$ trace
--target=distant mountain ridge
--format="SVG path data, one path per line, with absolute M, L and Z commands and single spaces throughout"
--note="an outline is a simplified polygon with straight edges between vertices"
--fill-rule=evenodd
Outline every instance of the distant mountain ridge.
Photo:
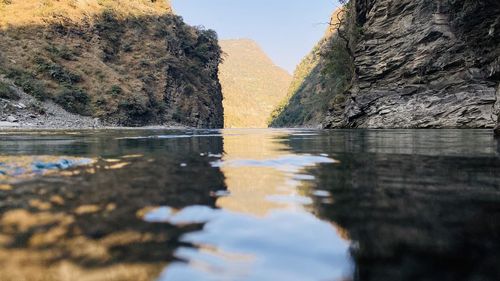
M 255 41 L 248 39 L 236 39 L 234 40 L 220 40 L 220 44 L 224 53 L 224 61 L 220 66 L 219 76 L 222 86 L 223 94 L 224 98 L 223 102 L 225 115 L 225 127 L 256 128 L 262 128 L 267 127 L 267 121 L 270 114 L 275 107 L 286 95 L 287 89 L 291 80 L 291 75 L 283 69 L 275 65 Z

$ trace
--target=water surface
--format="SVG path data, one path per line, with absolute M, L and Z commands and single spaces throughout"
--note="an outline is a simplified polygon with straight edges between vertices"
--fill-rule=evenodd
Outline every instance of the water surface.
M 220 130 L 105 130 L 101 131 L 68 131 L 0 132 L 0 280 L 384 280 L 500 280 L 500 161 L 498 144 L 487 130 Z

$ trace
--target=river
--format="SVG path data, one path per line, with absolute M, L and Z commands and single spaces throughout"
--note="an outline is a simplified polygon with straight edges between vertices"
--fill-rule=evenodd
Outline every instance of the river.
M 500 280 L 500 148 L 489 130 L 234 130 L 136 130 L 56 131 L 0 131 L 0 281 L 104 280 L 153 280 L 166 281 L 189 280 L 285 280 L 289 281 L 358 280 Z

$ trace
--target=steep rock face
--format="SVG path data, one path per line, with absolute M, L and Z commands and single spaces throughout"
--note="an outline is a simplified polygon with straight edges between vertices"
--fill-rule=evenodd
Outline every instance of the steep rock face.
M 78 1 L 31 1 L 11 0 L 0 2 L 0 74 L 7 83 L 12 83 L 41 101 L 50 100 L 60 105 L 69 112 L 99 118 L 104 124 L 133 126 L 170 124 L 175 123 L 193 127 L 218 128 L 223 126 L 222 92 L 218 79 L 218 68 L 221 53 L 215 32 L 186 25 L 180 17 L 173 15 L 168 1 L 100 1 L 96 0 Z
M 468 0 L 441 0 L 437 1 L 423 0 L 355 0 L 355 6 L 358 26 L 362 28 L 363 34 L 355 52 L 356 79 L 350 92 L 344 111 L 333 110 L 325 122 L 325 127 L 356 127 L 387 128 L 432 127 L 469 128 L 492 127 L 497 123 L 498 108 L 495 104 L 499 95 L 498 86 L 500 79 L 500 2 L 493 0 L 472 1 Z
M 222 86 L 224 99 L 225 123 L 225 128 L 263 128 L 267 127 L 268 118 L 275 106 L 285 97 L 287 89 L 291 80 L 291 75 L 281 68 L 276 66 L 256 42 L 248 39 L 235 39 L 233 40 L 221 40 L 220 44 L 224 53 L 224 60 L 220 67 L 219 74 Z

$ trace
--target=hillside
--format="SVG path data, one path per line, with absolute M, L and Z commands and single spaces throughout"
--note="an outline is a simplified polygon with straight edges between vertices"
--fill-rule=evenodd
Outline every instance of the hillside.
M 316 127 L 324 120 L 333 101 L 344 85 L 345 78 L 340 75 L 326 75 L 325 71 L 328 66 L 327 61 L 328 50 L 335 44 L 335 29 L 331 26 L 327 28 L 324 36 L 313 49 L 300 63 L 294 72 L 293 79 L 289 88 L 287 95 L 275 109 L 270 118 L 270 127 Z M 332 16 L 332 23 L 335 23 L 340 10 L 336 10 Z
M 224 99 L 225 127 L 252 128 L 263 128 L 267 127 L 267 121 L 270 114 L 275 107 L 284 97 L 289 84 L 291 80 L 291 76 L 284 70 L 274 64 L 261 48 L 254 41 L 243 39 L 238 40 L 221 40 L 220 44 L 225 54 L 224 61 L 220 66 L 220 70 L 219 75 L 222 86 Z
M 223 124 L 222 94 L 218 78 L 218 65 L 221 57 L 216 33 L 210 30 L 204 30 L 186 25 L 180 17 L 174 15 L 167 1 L 133 0 L 110 1 L 90 0 L 85 1 L 55 0 L 38 1 L 34 0 L 0 0 L 0 93 L 21 90 L 37 99 L 34 103 L 22 105 L 24 111 L 28 111 L 35 121 L 44 117 L 44 105 L 48 102 L 60 106 L 70 113 L 97 118 L 105 125 L 121 125 L 132 126 L 168 124 L 175 123 L 195 127 L 220 128 Z M 0 113 L 0 118 L 16 114 L 16 103 L 3 98 L 7 105 Z M 16 116 L 22 119 L 26 112 L 21 112 Z

